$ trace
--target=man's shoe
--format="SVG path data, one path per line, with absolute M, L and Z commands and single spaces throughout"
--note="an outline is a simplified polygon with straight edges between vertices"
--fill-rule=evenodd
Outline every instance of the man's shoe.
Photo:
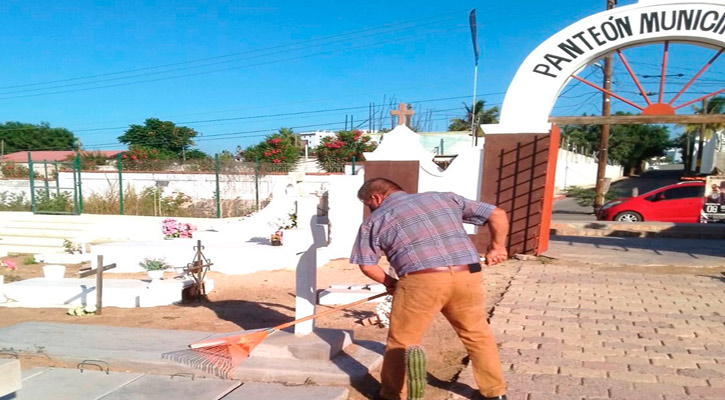
M 485 397 L 479 394 L 477 398 L 477 399 L 484 400 L 507 400 L 507 399 L 506 395 L 503 395 L 491 397 Z

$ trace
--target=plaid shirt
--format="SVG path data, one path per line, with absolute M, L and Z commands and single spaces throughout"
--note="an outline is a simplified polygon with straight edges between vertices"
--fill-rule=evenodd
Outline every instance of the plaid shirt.
M 463 222 L 478 225 L 483 225 L 496 207 L 490 204 L 473 201 L 453 193 L 430 192 L 417 194 L 410 194 L 400 191 L 391 193 L 376 210 L 367 217 L 361 225 L 350 258 L 351 263 L 363 265 L 377 265 L 382 254 L 386 255 L 391 265 L 401 277 L 408 273 L 432 267 L 459 265 L 479 262 L 480 256 L 462 226 Z

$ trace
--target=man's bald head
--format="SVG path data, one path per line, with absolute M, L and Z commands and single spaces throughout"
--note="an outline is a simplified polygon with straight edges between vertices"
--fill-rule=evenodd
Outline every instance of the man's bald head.
M 359 190 L 357 195 L 360 200 L 364 202 L 369 199 L 371 195 L 377 194 L 385 196 L 396 191 L 400 191 L 404 190 L 396 183 L 386 178 L 374 178 L 366 181 L 364 183 Z

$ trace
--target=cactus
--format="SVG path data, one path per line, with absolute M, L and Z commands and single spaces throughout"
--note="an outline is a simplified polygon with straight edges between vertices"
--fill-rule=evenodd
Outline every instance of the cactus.
M 405 354 L 405 359 L 407 375 L 408 400 L 423 400 L 424 392 L 426 385 L 426 359 L 424 349 L 420 346 L 415 345 L 407 348 Z

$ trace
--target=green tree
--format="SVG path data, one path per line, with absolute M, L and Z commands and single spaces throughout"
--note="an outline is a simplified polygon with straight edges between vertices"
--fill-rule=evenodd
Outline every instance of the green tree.
M 373 151 L 377 147 L 377 143 L 371 140 L 370 135 L 364 135 L 360 130 L 353 130 L 351 131 L 339 131 L 333 136 L 329 136 L 322 139 L 320 144 L 315 148 L 315 152 L 318 159 L 318 163 L 328 172 L 340 172 L 344 171 L 344 164 L 351 161 L 354 156 L 356 161 L 360 162 L 365 160 L 363 153 Z
M 300 157 L 301 150 L 300 146 L 301 142 L 296 134 L 293 133 L 292 129 L 286 128 L 281 128 L 278 132 L 267 136 L 263 141 L 244 150 L 238 150 L 238 156 L 244 160 L 250 162 L 257 160 L 266 163 L 280 164 L 283 169 L 292 169 Z M 296 146 L 295 142 L 299 143 Z
M 499 111 L 498 107 L 493 107 L 486 109 L 484 100 L 478 100 L 475 105 L 475 117 L 476 125 L 498 123 Z M 465 117 L 452 119 L 448 129 L 450 131 L 467 131 L 471 129 L 472 123 L 472 117 L 473 113 L 471 107 L 464 103 L 464 107 L 466 111 Z
M 663 156 L 668 148 L 672 147 L 673 143 L 669 138 L 669 131 L 666 126 L 652 125 L 629 124 L 627 125 L 612 125 L 610 133 L 608 154 L 610 159 L 622 165 L 625 170 L 625 174 L 629 175 L 640 172 L 644 161 L 653 157 Z M 598 151 L 601 131 L 601 125 L 569 125 L 562 127 L 563 138 L 578 148 L 594 151 Z M 614 115 L 630 115 L 627 113 L 619 112 Z
M 228 150 L 222 150 L 219 154 L 219 159 L 224 162 L 230 162 L 234 160 L 235 158 L 234 154 Z
M 189 149 L 194 143 L 192 139 L 197 136 L 197 131 L 191 128 L 180 126 L 176 126 L 172 121 L 162 121 L 156 118 L 150 118 L 145 120 L 144 125 L 132 125 L 117 139 L 122 143 L 139 148 L 152 149 L 162 152 L 172 153 L 178 156 L 184 151 Z
M 33 124 L 10 121 L 0 125 L 0 139 L 4 144 L 4 154 L 20 151 L 43 150 L 72 150 L 76 149 L 78 144 L 77 139 L 72 132 L 64 128 L 52 128 L 49 123 L 45 122 L 38 124 Z
M 185 152 L 185 158 L 188 160 L 200 160 L 212 158 L 209 155 L 198 149 L 190 149 Z

